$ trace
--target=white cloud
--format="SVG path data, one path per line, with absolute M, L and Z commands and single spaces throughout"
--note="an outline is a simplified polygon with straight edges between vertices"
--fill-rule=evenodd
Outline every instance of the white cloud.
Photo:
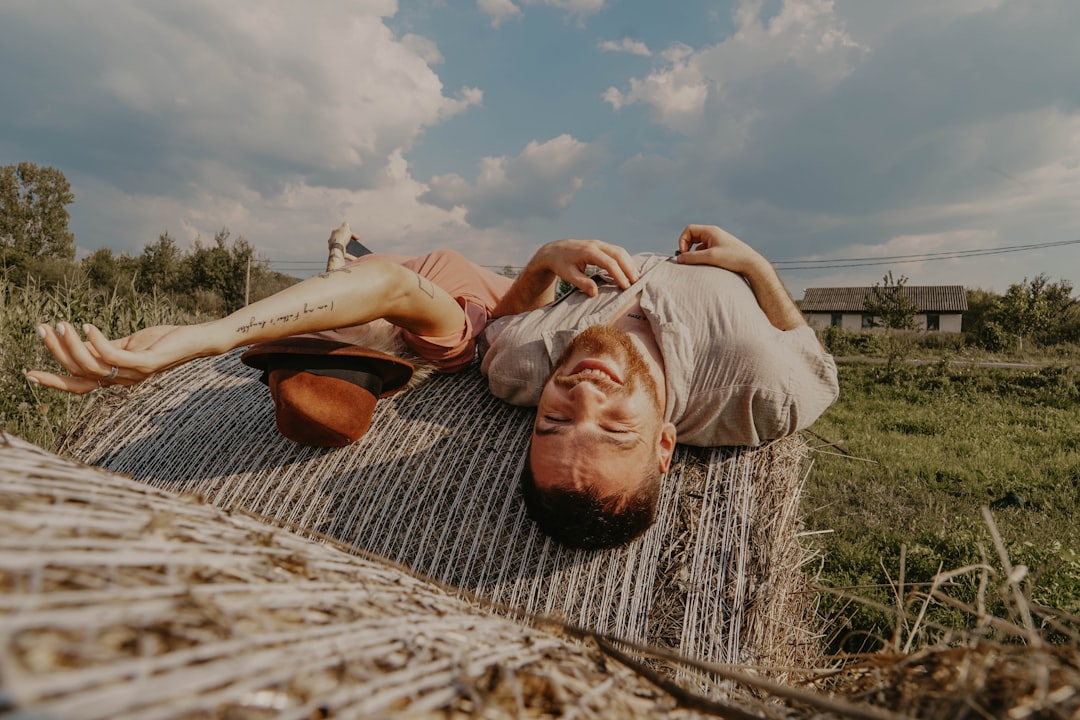
M 522 11 L 510 0 L 477 0 L 477 8 L 483 13 L 489 16 L 493 27 L 498 28 L 503 22 L 522 16 Z
M 133 141 L 147 140 L 147 152 L 176 154 L 155 160 L 159 164 L 188 163 L 194 150 L 216 158 L 258 156 L 301 173 L 309 169 L 351 177 L 351 182 L 364 183 L 368 165 L 373 173 L 395 148 L 409 148 L 424 127 L 436 124 L 480 101 L 475 89 L 463 89 L 458 98 L 444 96 L 442 82 L 429 66 L 440 58 L 434 43 L 415 35 L 397 39 L 384 22 L 384 16 L 395 11 L 395 2 L 329 6 L 316 13 L 292 3 L 235 2 L 221 3 L 202 0 L 180 6 L 143 4 L 106 11 L 77 4 L 53 16 L 32 16 L 28 22 L 57 57 L 57 86 L 35 98 L 36 107 L 22 107 L 24 114 L 46 119 L 38 128 L 55 131 L 66 139 L 93 142 L 92 134 L 106 125 L 131 135 Z
M 20 98 L 0 115 L 0 135 L 9 146 L 28 133 L 47 139 L 78 194 L 71 221 L 80 248 L 106 246 L 137 252 L 166 228 L 178 235 L 211 234 L 223 225 L 252 239 L 267 254 L 294 254 L 293 243 L 322 242 L 329 228 L 347 218 L 358 228 L 370 228 L 392 247 L 408 250 L 432 249 L 434 243 L 472 237 L 461 212 L 447 212 L 416 200 L 428 188 L 410 177 L 402 157 L 424 130 L 483 102 L 482 90 L 469 86 L 447 93 L 432 67 L 442 59 L 435 42 L 418 35 L 395 36 L 384 20 L 397 11 L 393 0 L 319 6 L 318 11 L 289 2 L 192 0 L 188 3 L 107 4 L 92 7 L 70 2 L 63 11 L 41 10 L 31 3 L 6 11 L 0 66 L 32 48 L 47 48 L 50 62 L 33 62 L 33 84 L 0 72 L 0 93 Z
M 638 103 L 650 106 L 654 122 L 687 135 L 702 131 L 707 104 L 711 102 L 720 108 L 734 107 L 737 113 L 749 111 L 765 101 L 761 80 L 777 69 L 796 68 L 800 74 L 809 76 L 817 86 L 826 87 L 836 83 L 852 70 L 852 56 L 866 50 L 849 33 L 830 0 L 785 0 L 777 14 L 765 20 L 761 18 L 765 0 L 742 0 L 734 11 L 736 31 L 722 42 L 696 50 L 678 42 L 661 54 L 665 63 L 642 78 L 631 78 L 628 92 L 612 86 L 602 96 L 615 110 Z
M 845 19 L 845 24 L 853 34 L 873 46 L 880 40 L 885 40 L 900 28 L 917 23 L 940 26 L 962 17 L 993 11 L 1005 5 L 1008 0 L 951 0 L 945 3 L 938 0 L 907 0 L 903 2 L 856 0 L 834 0 L 837 14 Z
M 217 178 L 213 186 L 192 185 L 185 196 L 128 193 L 99 179 L 76 174 L 71 181 L 80 197 L 74 224 L 101 223 L 110 225 L 120 234 L 141 238 L 140 246 L 128 249 L 135 253 L 166 230 L 185 248 L 199 236 L 205 241 L 223 226 L 255 243 L 259 253 L 295 275 L 313 274 L 325 260 L 326 240 L 331 229 L 347 220 L 372 250 L 406 255 L 419 254 L 441 247 L 452 247 L 476 262 L 493 265 L 517 264 L 527 255 L 529 240 L 505 227 L 497 231 L 477 229 L 467 224 L 463 208 L 444 210 L 419 199 L 429 188 L 412 178 L 402 154 L 394 152 L 378 173 L 377 183 L 366 189 L 318 186 L 301 181 L 287 184 L 274 193 L 256 194 L 217 163 L 208 163 L 203 174 Z
M 644 42 L 629 37 L 625 37 L 620 41 L 603 41 L 597 44 L 597 48 L 604 52 L 623 52 L 646 57 L 653 55 Z
M 580 19 L 599 12 L 604 9 L 607 0 L 523 0 L 528 5 L 539 4 L 564 10 L 570 15 Z
M 604 9 L 607 0 L 521 0 L 526 5 L 541 5 L 563 10 L 567 16 L 576 20 L 579 25 L 589 16 L 597 13 Z M 483 13 L 490 17 L 492 26 L 497 28 L 505 21 L 518 18 L 522 15 L 522 10 L 511 0 L 477 0 L 477 8 Z
M 421 199 L 444 209 L 463 209 L 469 223 L 477 227 L 488 227 L 517 222 L 532 217 L 554 218 L 569 205 L 574 196 L 584 185 L 583 176 L 599 163 L 601 153 L 595 148 L 564 134 L 543 143 L 531 141 L 517 157 L 485 157 L 481 162 L 477 179 L 472 185 L 458 174 L 434 176 L 430 182 L 430 190 Z
M 429 39 L 419 35 L 413 34 L 406 34 L 401 37 L 401 44 L 415 55 L 421 58 L 429 65 L 437 65 L 442 63 L 444 59 L 436 44 Z
M 663 55 L 669 64 L 660 71 L 654 72 L 642 79 L 631 78 L 629 91 L 625 93 L 614 87 L 608 89 L 602 97 L 617 111 L 625 106 L 637 103 L 647 104 L 652 108 L 654 120 L 665 126 L 688 134 L 700 127 L 709 91 L 708 81 L 694 61 L 692 50 L 681 44 L 668 49 Z
M 970 228 L 938 232 L 900 235 L 889 238 L 886 242 L 877 244 L 857 244 L 844 249 L 844 257 L 891 258 L 905 256 L 988 249 L 996 246 L 1000 239 L 994 230 Z M 919 262 L 912 265 L 918 266 Z
M 900 235 L 888 238 L 879 244 L 859 243 L 832 250 L 829 257 L 842 258 L 856 258 L 870 260 L 896 257 L 879 265 L 867 265 L 850 269 L 821 270 L 811 282 L 801 278 L 787 284 L 794 289 L 809 287 L 868 286 L 882 282 L 885 275 L 891 271 L 895 280 L 906 277 L 908 285 L 970 285 L 975 275 L 972 271 L 973 262 L 986 263 L 985 258 L 965 257 L 919 260 L 905 256 L 985 250 L 1001 246 L 1003 243 L 997 231 L 977 228 L 961 228 L 942 232 Z M 989 280 L 987 265 L 983 264 L 980 273 Z M 805 259 L 826 259 L 818 257 Z

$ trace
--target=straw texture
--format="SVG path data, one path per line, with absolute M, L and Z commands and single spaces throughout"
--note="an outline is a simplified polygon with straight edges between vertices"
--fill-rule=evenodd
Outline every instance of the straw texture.
M 132 392 L 104 396 L 65 442 L 62 451 L 159 488 L 198 496 L 218 507 L 248 509 L 303 532 L 325 534 L 497 605 L 553 616 L 595 631 L 674 650 L 704 661 L 787 666 L 812 663 L 813 636 L 805 616 L 801 551 L 795 537 L 806 445 L 793 437 L 758 449 L 679 447 L 664 486 L 656 525 L 642 538 L 626 547 L 600 552 L 569 551 L 546 539 L 526 518 L 517 487 L 533 413 L 506 405 L 488 395 L 483 378 L 474 370 L 452 376 L 436 376 L 418 388 L 380 402 L 369 434 L 349 447 L 328 450 L 300 447 L 276 435 L 269 394 L 233 355 L 189 364 L 146 382 Z
M 502 619 L 385 561 L 305 539 L 242 513 L 231 513 L 54 456 L 0 434 L 0 713 L 12 709 L 29 718 L 185 718 L 578 717 L 694 717 L 644 680 L 587 644 Z

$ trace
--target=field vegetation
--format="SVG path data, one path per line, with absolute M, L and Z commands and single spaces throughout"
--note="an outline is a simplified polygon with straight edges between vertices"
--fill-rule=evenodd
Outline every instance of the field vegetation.
M 982 563 L 999 566 L 980 508 L 990 506 L 1013 563 L 1031 569 L 1023 584 L 1034 602 L 1077 615 L 1080 610 L 1080 373 L 1058 362 L 1024 370 L 951 364 L 947 358 L 928 365 L 843 362 L 840 366 L 841 399 L 812 427 L 818 446 L 802 506 L 811 545 L 820 552 L 818 583 L 837 592 L 822 594 L 824 614 L 833 618 L 831 649 L 851 651 L 878 649 L 894 631 L 894 584 L 902 577 L 908 588 L 926 589 L 936 573 Z M 927 619 L 953 629 L 969 627 L 977 618 L 954 608 L 935 604 Z M 977 573 L 956 578 L 950 593 L 975 606 L 979 590 Z

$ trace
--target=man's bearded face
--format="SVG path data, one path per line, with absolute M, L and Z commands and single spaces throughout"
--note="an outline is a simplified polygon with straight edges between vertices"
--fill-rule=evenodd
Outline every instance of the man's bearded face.
M 628 333 L 618 328 L 606 325 L 593 325 L 575 336 L 562 352 L 555 365 L 550 382 L 568 391 L 580 382 L 589 382 L 600 388 L 609 396 L 628 395 L 640 389 L 645 392 L 658 417 L 662 417 L 663 410 L 660 406 L 657 388 L 644 356 Z M 571 377 L 566 374 L 574 369 L 565 366 L 574 357 L 605 357 L 613 359 L 622 371 L 621 384 L 601 373 L 580 374 Z

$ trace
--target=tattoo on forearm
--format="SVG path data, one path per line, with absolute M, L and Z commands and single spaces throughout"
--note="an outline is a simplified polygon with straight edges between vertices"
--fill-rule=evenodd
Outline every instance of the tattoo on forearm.
M 257 328 L 261 330 L 268 326 L 285 325 L 297 322 L 302 316 L 325 310 L 334 311 L 334 300 L 329 302 L 315 305 L 304 304 L 302 309 L 292 312 L 260 320 L 253 315 L 248 322 L 236 328 L 236 333 L 244 335 Z
M 433 286 L 431 282 L 422 277 L 418 276 L 418 286 L 420 290 L 433 299 L 435 295 Z

